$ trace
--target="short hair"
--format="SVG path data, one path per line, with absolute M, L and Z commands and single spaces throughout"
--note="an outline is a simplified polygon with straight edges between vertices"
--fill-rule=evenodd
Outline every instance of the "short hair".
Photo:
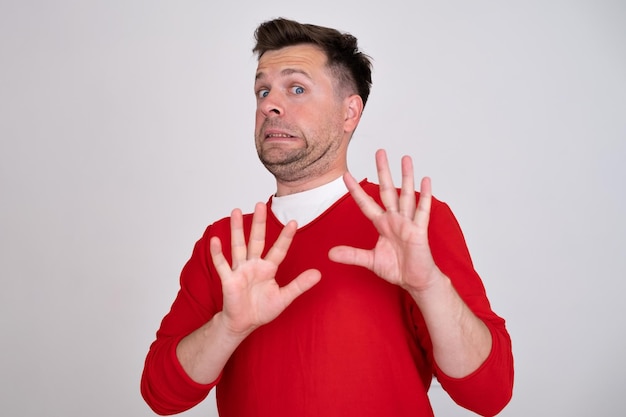
M 283 18 L 279 18 L 262 23 L 258 26 L 254 34 L 256 42 L 253 52 L 258 54 L 259 60 L 266 51 L 278 50 L 284 47 L 302 44 L 312 44 L 318 46 L 326 54 L 329 68 L 336 74 L 340 85 L 344 85 L 357 92 L 363 101 L 364 106 L 368 99 L 372 83 L 371 76 L 372 69 L 371 58 L 358 49 L 357 38 L 348 33 L 342 33 L 335 29 L 309 24 L 304 24 Z

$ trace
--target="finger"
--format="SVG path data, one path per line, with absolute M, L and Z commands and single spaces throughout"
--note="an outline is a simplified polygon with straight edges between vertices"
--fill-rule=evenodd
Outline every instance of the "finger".
M 381 149 L 376 152 L 376 164 L 380 188 L 380 197 L 385 208 L 390 211 L 398 211 L 398 196 L 397 191 L 394 185 L 388 162 L 387 156 L 384 150 Z
M 276 241 L 269 250 L 265 258 L 266 260 L 278 265 L 283 261 L 285 257 L 290 246 L 297 229 L 297 222 L 293 221 L 289 221 L 281 231 Z
M 361 266 L 366 268 L 372 270 L 374 260 L 372 251 L 348 246 L 337 246 L 330 249 L 328 256 L 332 261 L 349 265 Z
M 402 183 L 399 204 L 400 213 L 404 216 L 412 219 L 415 215 L 416 201 L 414 183 L 414 174 L 412 161 L 409 156 L 404 156 L 401 161 L 402 171 Z
M 231 244 L 232 266 L 233 270 L 246 260 L 247 252 L 243 227 L 243 216 L 240 209 L 234 209 L 231 213 L 230 223 L 231 231 Z
M 225 279 L 230 275 L 232 271 L 230 266 L 224 256 L 222 251 L 222 247 L 221 242 L 219 238 L 214 236 L 210 240 L 209 246 L 210 250 L 211 257 L 214 265 L 221 279 Z
M 368 219 L 372 220 L 376 217 L 384 213 L 384 211 L 374 199 L 366 193 L 350 173 L 346 172 L 343 177 L 345 183 L 351 195 L 360 209 Z
M 281 288 L 281 293 L 285 307 L 298 297 L 311 288 L 321 280 L 321 272 L 315 269 L 310 269 L 303 272 L 288 284 Z
M 265 203 L 257 203 L 255 207 L 248 244 L 247 255 L 247 259 L 260 258 L 264 249 L 265 241 L 266 222 L 267 214 L 267 209 Z
M 420 189 L 420 195 L 419 200 L 417 205 L 417 209 L 414 217 L 414 221 L 420 230 L 427 232 L 430 216 L 431 207 L 432 201 L 432 192 L 431 181 L 429 177 L 425 177 L 421 180 Z

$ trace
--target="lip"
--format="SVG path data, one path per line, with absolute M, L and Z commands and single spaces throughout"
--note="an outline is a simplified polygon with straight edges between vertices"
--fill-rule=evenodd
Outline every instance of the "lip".
M 288 132 L 282 130 L 274 129 L 269 129 L 264 131 L 264 135 L 263 136 L 265 140 L 288 140 L 295 139 L 296 137 Z

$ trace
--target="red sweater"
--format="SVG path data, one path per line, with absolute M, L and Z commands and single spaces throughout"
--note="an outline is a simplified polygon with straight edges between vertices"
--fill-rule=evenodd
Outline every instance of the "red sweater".
M 480 279 L 474 269 L 459 225 L 447 205 L 437 200 L 433 200 L 429 232 L 431 251 L 438 266 L 451 280 L 462 298 L 491 331 L 493 344 L 490 356 L 476 372 L 462 379 L 451 379 L 439 371 L 433 359 L 432 344 L 419 309 L 409 295 L 400 287 L 390 284 L 363 268 L 333 263 L 327 256 L 329 249 L 340 244 L 372 249 L 379 234 L 347 194 L 312 222 L 298 230 L 286 258 L 278 269 L 276 280 L 282 286 L 306 269 L 317 268 L 323 274 L 320 282 L 293 302 L 278 318 L 254 331 L 237 349 L 227 364 L 219 380 L 209 385 L 197 384 L 187 376 L 176 357 L 175 350 L 179 340 L 205 323 L 222 308 L 221 283 L 210 258 L 209 238 L 217 235 L 222 241 L 225 255 L 230 261 L 230 234 L 229 219 L 223 219 L 209 226 L 195 248 L 181 275 L 181 288 L 169 312 L 163 320 L 147 356 L 141 384 L 142 395 L 153 410 L 160 414 L 174 414 L 190 408 L 202 401 L 216 384 L 217 406 L 221 417 L 269 416 L 274 417 L 433 416 L 427 393 L 432 376 L 436 376 L 444 388 L 457 403 L 482 415 L 496 415 L 511 398 L 513 379 L 513 363 L 510 339 L 503 320 L 492 312 Z M 268 211 L 266 252 L 277 237 L 283 225 Z M 378 201 L 378 185 L 362 182 L 365 191 Z M 250 230 L 251 214 L 244 219 L 246 235 Z

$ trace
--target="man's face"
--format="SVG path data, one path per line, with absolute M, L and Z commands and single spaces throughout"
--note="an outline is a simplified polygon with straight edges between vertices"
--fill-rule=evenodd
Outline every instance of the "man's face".
M 344 131 L 345 109 L 344 102 L 337 91 L 335 82 L 326 63 L 326 56 L 320 49 L 312 45 L 295 45 L 272 51 L 268 51 L 259 59 L 254 88 L 257 101 L 255 132 L 255 142 L 259 157 L 268 170 L 281 182 L 292 182 L 317 177 L 334 169 L 345 160 L 345 154 L 350 132 Z

